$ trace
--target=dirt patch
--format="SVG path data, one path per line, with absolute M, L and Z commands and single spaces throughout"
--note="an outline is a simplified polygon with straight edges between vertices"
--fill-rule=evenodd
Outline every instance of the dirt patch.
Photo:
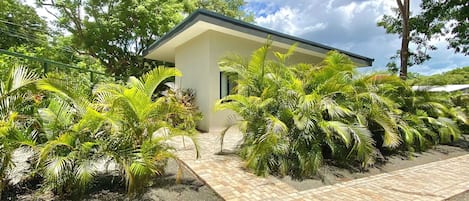
M 465 140 L 461 140 L 451 145 L 439 145 L 426 152 L 420 153 L 415 153 L 410 157 L 396 155 L 387 157 L 384 163 L 375 165 L 364 172 L 327 165 L 321 168 L 319 173 L 322 177 L 317 177 L 300 181 L 286 177 L 279 179 L 300 191 L 311 189 L 333 184 L 393 171 L 459 156 L 469 154 L 469 142 Z M 166 174 L 154 180 L 152 186 L 147 188 L 143 196 L 139 200 L 199 200 L 214 201 L 223 200 L 210 188 L 199 180 L 188 171 L 184 171 L 184 176 L 181 184 L 176 184 L 175 177 L 177 170 L 176 162 L 170 161 L 166 169 Z M 126 194 L 122 181 L 117 177 L 107 176 L 109 177 L 99 179 L 99 183 L 95 183 L 91 189 L 82 200 L 95 201 L 107 200 L 111 201 L 129 200 Z M 19 187 L 7 190 L 1 200 L 24 200 L 29 201 L 36 200 L 40 201 L 45 200 L 65 200 L 55 196 L 50 192 L 40 192 L 37 185 L 24 185 L 20 184 Z M 469 200 L 469 192 L 465 192 L 448 200 L 453 201 Z
M 363 172 L 356 170 L 346 169 L 328 165 L 323 166 L 318 172 L 320 176 L 314 178 L 301 180 L 296 180 L 289 177 L 280 178 L 280 180 L 300 191 L 321 187 L 351 180 L 370 176 L 382 173 L 386 173 L 397 170 L 428 163 L 447 159 L 467 154 L 469 154 L 469 142 L 462 140 L 451 145 L 438 145 L 431 149 L 425 152 L 412 154 L 411 157 L 395 155 L 386 157 L 384 163 L 377 164 L 373 167 L 369 167 L 367 171 Z
M 464 192 L 455 196 L 452 197 L 448 199 L 445 200 L 448 201 L 469 201 L 469 191 L 465 191 L 467 192 Z
M 183 172 L 183 178 L 180 184 L 176 184 L 177 165 L 174 161 L 170 161 L 167 166 L 165 175 L 157 178 L 153 181 L 153 185 L 147 189 L 142 197 L 134 200 L 155 201 L 168 201 L 172 200 L 189 201 L 195 200 L 216 201 L 223 200 L 210 188 L 203 183 L 197 180 L 192 174 L 185 170 Z M 92 189 L 80 200 L 93 201 L 130 201 L 126 194 L 124 186 L 120 178 L 119 178 L 108 175 L 100 178 L 98 183 L 94 183 Z M 20 184 L 14 188 L 8 189 L 3 196 L 1 200 L 41 201 L 52 200 L 57 201 L 66 199 L 55 196 L 50 192 L 40 192 L 37 186 L 32 186 L 26 187 Z

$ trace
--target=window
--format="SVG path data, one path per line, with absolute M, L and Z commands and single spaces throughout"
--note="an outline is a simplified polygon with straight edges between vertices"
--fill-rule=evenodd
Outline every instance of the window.
M 222 98 L 232 94 L 235 94 L 235 90 L 234 89 L 236 85 L 236 84 L 232 78 L 231 80 L 229 75 L 228 77 L 225 73 L 221 72 L 220 73 L 220 98 Z

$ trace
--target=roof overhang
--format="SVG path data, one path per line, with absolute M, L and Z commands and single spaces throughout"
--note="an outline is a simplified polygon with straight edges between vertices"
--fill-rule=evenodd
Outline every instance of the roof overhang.
M 298 44 L 294 51 L 323 58 L 330 50 L 335 50 L 347 55 L 359 66 L 371 66 L 374 59 L 314 42 L 278 32 L 228 17 L 212 12 L 204 10 L 197 10 L 169 32 L 155 42 L 142 53 L 145 58 L 170 62 L 175 62 L 175 48 L 185 43 L 203 33 L 210 30 L 231 35 L 264 44 L 268 36 L 272 41 L 272 46 L 287 49 L 293 44 Z

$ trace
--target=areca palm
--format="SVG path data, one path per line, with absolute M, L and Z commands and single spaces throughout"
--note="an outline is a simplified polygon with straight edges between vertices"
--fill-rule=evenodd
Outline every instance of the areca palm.
M 77 124 L 84 117 L 87 107 L 91 106 L 90 100 L 86 97 L 75 94 L 68 84 L 60 80 L 52 78 L 43 78 L 36 83 L 36 87 L 41 90 L 46 92 L 46 98 L 48 103 L 48 107 L 37 109 L 38 116 L 37 120 L 39 125 L 37 129 L 41 138 L 41 143 L 37 144 L 38 154 L 36 167 L 39 171 L 44 180 L 43 189 L 52 190 L 61 196 L 80 196 L 85 191 L 97 172 L 96 166 L 98 161 L 103 157 L 100 153 L 100 143 L 91 132 L 84 130 L 80 130 Z
M 467 124 L 467 118 L 460 108 L 452 107 L 449 101 L 439 94 L 432 94 L 425 92 L 413 91 L 406 83 L 394 76 L 386 76 L 380 75 L 380 79 L 376 82 L 377 89 L 396 104 L 393 117 L 398 126 L 397 132 L 401 137 L 403 144 L 409 151 L 425 149 L 433 144 L 442 143 L 446 143 L 458 139 L 460 135 L 460 129 L 457 127 L 456 122 Z
M 221 70 L 230 73 L 237 74 L 238 94 L 228 96 L 217 103 L 217 109 L 231 109 L 243 117 L 241 125 L 244 135 L 244 140 L 241 146 L 241 156 L 246 159 L 247 165 L 260 175 L 265 175 L 270 173 L 287 174 L 298 176 L 305 176 L 313 174 L 319 167 L 326 156 L 331 153 L 335 157 L 341 157 L 335 153 L 346 153 L 348 160 L 358 160 L 366 164 L 374 151 L 374 142 L 369 131 L 363 125 L 353 124 L 353 113 L 344 102 L 349 93 L 354 91 L 350 84 L 352 71 L 351 62 L 337 53 L 331 53 L 326 61 L 324 67 L 313 67 L 303 64 L 291 66 L 286 65 L 287 58 L 292 54 L 294 46 L 285 54 L 275 52 L 276 60 L 266 60 L 266 56 L 269 52 L 270 44 L 266 45 L 254 52 L 249 62 L 236 59 L 241 57 L 232 56 L 220 62 Z M 296 76 L 299 74 L 306 74 L 311 76 Z
M 14 111 L 20 108 L 22 102 L 26 102 L 28 100 L 32 100 L 33 96 L 29 91 L 30 89 L 34 88 L 34 84 L 39 78 L 39 76 L 23 67 L 16 67 L 10 69 L 9 75 L 5 81 L 0 82 L 0 113 L 3 117 L 7 116 L 10 111 Z
M 160 67 L 149 72 L 139 79 L 132 77 L 128 81 L 127 86 L 116 85 L 112 84 L 99 85 L 95 90 L 98 108 L 97 109 L 103 116 L 103 124 L 111 125 L 117 128 L 106 134 L 109 142 L 120 141 L 120 149 L 110 150 L 105 150 L 118 165 L 125 177 L 129 193 L 133 193 L 141 191 L 152 175 L 161 175 L 167 158 L 175 158 L 174 154 L 170 151 L 171 148 L 164 142 L 173 136 L 185 136 L 190 138 L 195 144 L 195 127 L 184 130 L 179 129 L 177 125 L 172 124 L 172 119 L 186 115 L 191 112 L 181 104 L 166 96 L 154 97 L 153 95 L 157 87 L 166 79 L 173 76 L 181 76 L 179 70 Z M 122 153 L 119 151 L 129 149 L 136 151 Z
M 358 75 L 353 62 L 346 56 L 337 52 L 329 52 L 323 62 L 315 66 L 306 64 L 286 65 L 287 58 L 293 53 L 294 46 L 285 54 L 274 52 L 276 60 L 266 59 L 270 49 L 270 42 L 253 53 L 250 60 L 246 60 L 239 56 L 228 56 L 219 63 L 221 71 L 233 75 L 237 83 L 237 94 L 228 96 L 219 101 L 216 106 L 218 110 L 231 109 L 243 118 L 239 123 L 244 136 L 241 146 L 240 154 L 246 161 L 246 165 L 260 175 L 273 174 L 290 175 L 303 177 L 313 175 L 325 159 L 352 164 L 359 161 L 362 167 L 374 162 L 375 157 L 383 150 L 399 150 L 412 151 L 416 148 L 423 151 L 430 143 L 446 142 L 459 137 L 460 132 L 452 119 L 457 119 L 462 122 L 468 122 L 462 112 L 428 96 L 414 93 L 410 87 L 395 76 L 371 75 Z
M 86 190 L 87 186 L 93 179 L 97 171 L 96 164 L 102 158 L 102 154 L 99 154 L 100 148 L 100 142 L 95 139 L 95 137 L 88 132 L 77 129 L 76 123 L 78 119 L 82 118 L 82 115 L 76 107 L 76 102 L 66 102 L 74 99 L 67 99 L 63 96 L 58 96 L 54 97 L 49 97 L 49 107 L 38 109 L 38 121 L 40 125 L 38 129 L 43 142 L 37 145 L 39 151 L 36 168 L 41 172 L 44 179 L 44 183 L 43 188 L 52 190 L 61 196 L 68 195 L 79 196 Z M 52 80 L 44 79 L 38 83 L 39 89 L 47 88 L 47 84 L 52 83 L 59 84 Z
M 9 114 L 8 119 L 1 119 L 0 122 L 0 198 L 3 190 L 8 183 L 8 179 L 7 174 L 15 165 L 12 160 L 13 158 L 13 152 L 17 149 L 23 146 L 30 147 L 34 146 L 36 144 L 35 140 L 25 128 L 17 122 L 18 114 L 15 112 Z
M 195 124 L 181 126 L 173 119 L 183 119 L 184 115 L 192 114 L 193 110 L 186 107 L 170 97 L 154 94 L 158 86 L 166 79 L 175 76 L 181 76 L 180 72 L 175 69 L 160 67 L 149 72 L 140 78 L 130 77 L 126 85 L 107 83 L 97 85 L 93 92 L 95 99 L 91 101 L 78 97 L 74 97 L 72 93 L 61 85 L 52 80 L 46 80 L 38 84 L 39 88 L 53 92 L 59 96 L 66 103 L 70 103 L 70 109 L 74 110 L 79 117 L 75 123 L 69 126 L 67 130 L 53 140 L 48 142 L 42 149 L 41 155 L 46 159 L 39 162 L 47 171 L 55 174 L 48 174 L 51 182 L 60 185 L 64 184 L 57 176 L 64 174 L 63 178 L 71 178 L 70 182 L 74 185 L 85 186 L 93 177 L 96 171 L 89 159 L 104 159 L 116 165 L 118 172 L 125 179 L 129 194 L 141 192 L 151 179 L 156 175 L 162 174 L 167 160 L 175 157 L 171 147 L 165 142 L 173 136 L 185 136 L 191 138 L 195 144 Z M 60 107 L 52 107 L 51 109 L 42 111 L 44 117 L 69 117 L 68 113 L 58 112 Z M 59 155 L 54 150 L 56 149 L 63 150 Z
M 44 174 L 43 176 L 45 180 L 45 188 L 53 190 L 60 195 L 63 195 L 67 193 L 78 193 L 77 197 L 85 190 L 94 177 L 97 171 L 96 165 L 99 159 L 99 143 L 90 138 L 85 136 L 78 132 L 66 131 L 43 144 L 40 150 L 39 156 L 38 165 Z
M 25 145 L 28 146 L 34 146 L 35 141 L 30 134 L 30 132 L 26 129 L 28 125 L 24 122 L 28 117 L 23 117 L 18 112 L 24 104 L 24 103 L 32 99 L 32 95 L 28 91 L 38 79 L 38 76 L 22 67 L 12 68 L 6 80 L 0 82 L 0 198 L 4 188 L 7 184 L 7 173 L 14 165 L 12 161 L 12 155 L 15 150 L 21 146 Z

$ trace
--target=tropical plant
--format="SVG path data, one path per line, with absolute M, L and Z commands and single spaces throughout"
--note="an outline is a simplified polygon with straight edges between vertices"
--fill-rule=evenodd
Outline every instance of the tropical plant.
M 345 98 L 344 94 L 354 90 L 344 83 L 351 81 L 350 73 L 352 68 L 351 64 L 341 65 L 340 60 L 343 56 L 335 52 L 330 54 L 324 63 L 326 67 L 321 68 L 303 64 L 289 66 L 285 64 L 288 57 L 293 53 L 294 46 L 285 54 L 275 52 L 276 61 L 266 60 L 271 45 L 267 44 L 253 53 L 250 62 L 242 62 L 238 56 L 228 57 L 220 62 L 221 70 L 229 74 L 236 74 L 238 78 L 237 83 L 238 94 L 228 96 L 217 103 L 217 109 L 230 109 L 238 113 L 243 119 L 241 125 L 244 135 L 244 140 L 241 146 L 241 156 L 247 160 L 247 166 L 255 170 L 257 174 L 264 175 L 271 173 L 278 173 L 282 175 L 306 176 L 314 174 L 326 157 L 342 157 L 344 152 L 351 160 L 358 160 L 366 164 L 373 152 L 374 142 L 369 131 L 362 125 L 349 123 L 353 120 L 353 114 L 345 103 L 335 101 L 336 97 Z M 335 67 L 348 68 L 349 72 L 341 73 L 335 73 L 343 69 L 334 69 Z
M 188 114 L 193 112 L 172 97 L 157 95 L 155 91 L 161 83 L 171 77 L 182 75 L 177 69 L 160 67 L 148 72 L 140 78 L 130 77 L 126 85 L 107 83 L 98 84 L 94 90 L 94 99 L 91 101 L 85 98 L 78 96 L 58 81 L 54 79 L 45 79 L 38 83 L 38 88 L 52 92 L 61 101 L 51 101 L 48 108 L 40 110 L 40 115 L 43 125 L 43 131 L 49 140 L 42 146 L 38 166 L 43 169 L 46 183 L 58 192 L 69 193 L 73 190 L 81 190 L 77 193 L 82 193 L 97 174 L 96 161 L 103 161 L 107 164 L 115 164 L 117 173 L 125 180 L 129 195 L 139 195 L 156 175 L 162 174 L 167 160 L 173 157 L 178 162 L 170 146 L 166 142 L 171 138 L 177 136 L 185 136 L 191 138 L 195 144 L 195 124 L 185 124 Z
M 452 109 L 436 101 L 432 101 L 412 92 L 409 86 L 395 76 L 366 75 L 362 77 L 356 73 L 354 63 L 346 56 L 337 52 L 329 52 L 323 62 L 316 66 L 305 64 L 286 65 L 287 60 L 294 50 L 294 45 L 285 54 L 273 52 L 276 60 L 267 60 L 271 43 L 268 43 L 253 53 L 249 61 L 235 55 L 229 56 L 220 61 L 220 69 L 237 81 L 237 94 L 228 96 L 220 100 L 215 107 L 219 110 L 230 109 L 237 113 L 241 118 L 239 125 L 244 137 L 240 147 L 240 156 L 246 160 L 246 165 L 258 175 L 275 174 L 302 177 L 314 175 L 325 160 L 349 165 L 359 162 L 363 168 L 373 163 L 376 157 L 385 151 L 400 150 L 414 151 L 413 147 L 425 144 L 427 140 L 434 143 L 450 141 L 459 137 L 459 130 L 452 119 L 459 119 L 465 121 L 465 117 L 451 114 Z M 409 99 L 419 100 L 418 105 L 407 108 Z M 423 107 L 438 106 L 435 110 L 423 110 L 429 113 L 422 113 Z M 410 94 L 407 98 L 396 94 L 403 90 Z
M 140 55 L 158 38 L 168 32 L 183 19 L 186 14 L 200 8 L 205 8 L 232 17 L 249 20 L 248 14 L 242 11 L 242 6 L 246 3 L 242 0 L 187 0 L 183 1 L 177 0 L 146 0 L 132 1 L 92 0 L 88 1 L 76 0 L 61 1 L 49 0 L 37 0 L 37 5 L 53 11 L 56 24 L 60 32 L 71 34 L 71 43 L 68 49 L 81 54 L 89 55 L 100 61 L 102 65 L 106 67 L 106 72 L 114 76 L 118 79 L 127 79 L 131 74 L 139 76 L 157 66 L 159 62 L 145 59 Z
M 87 186 L 92 180 L 97 171 L 96 166 L 101 156 L 98 152 L 99 148 L 99 143 L 93 136 L 86 132 L 82 132 L 74 127 L 80 114 L 73 104 L 71 104 L 57 97 L 49 97 L 49 104 L 47 108 L 42 108 L 38 110 L 38 120 L 40 123 L 39 131 L 42 143 L 38 145 L 39 151 L 37 163 L 37 168 L 44 179 L 43 189 L 52 189 L 57 194 L 61 196 L 72 193 L 72 196 L 79 196 L 85 191 Z M 47 80 L 42 80 L 37 84 L 42 88 Z
M 17 68 L 11 68 L 9 75 L 5 82 L 0 82 L 0 197 L 4 188 L 8 183 L 6 174 L 14 165 L 12 162 L 12 155 L 15 150 L 21 146 L 25 145 L 30 146 L 34 146 L 35 142 L 28 131 L 27 117 L 21 115 L 16 111 L 21 111 L 20 108 L 26 104 L 32 99 L 31 93 L 27 93 L 29 88 L 34 86 L 33 83 L 37 81 L 37 76 L 26 69 L 21 67 Z
M 168 121 L 172 126 L 181 130 L 185 130 L 191 133 L 197 132 L 195 128 L 197 124 L 202 118 L 202 113 L 199 111 L 195 101 L 196 92 L 192 89 L 180 89 L 176 88 L 173 82 L 170 82 L 165 85 L 169 87 L 169 89 L 163 92 L 164 96 L 168 101 L 172 102 L 176 102 L 183 106 L 180 111 L 176 114 L 172 115 L 172 116 Z M 182 141 L 185 148 L 185 139 L 186 138 L 182 137 Z
M 392 127 L 397 128 L 395 131 L 400 137 L 401 144 L 404 148 L 404 150 L 411 151 L 417 150 L 422 151 L 435 144 L 442 143 L 448 143 L 458 139 L 460 136 L 460 130 L 456 123 L 466 124 L 469 122 L 461 107 L 457 107 L 449 101 L 450 99 L 440 94 L 418 91 L 413 91 L 407 83 L 398 79 L 394 76 L 382 75 L 373 75 L 372 78 L 378 88 L 378 93 L 383 95 L 393 103 L 391 119 Z
M 174 76 L 182 76 L 178 69 L 159 67 L 147 73 L 139 79 L 131 76 L 126 86 L 111 84 L 105 84 L 97 86 L 95 90 L 97 107 L 96 110 L 102 114 L 100 115 L 94 111 L 88 110 L 87 115 L 94 119 L 98 118 L 102 119 L 103 127 L 109 126 L 112 128 L 104 136 L 109 144 L 105 150 L 110 158 L 117 164 L 125 179 L 128 189 L 129 194 L 141 192 L 147 184 L 152 176 L 162 174 L 167 159 L 176 157 L 171 151 L 171 147 L 163 142 L 175 136 L 185 136 L 190 138 L 195 144 L 195 123 L 189 127 L 180 127 L 174 120 L 188 118 L 183 116 L 190 113 L 183 105 L 173 99 L 164 96 L 154 97 L 154 93 L 158 86 L 167 79 Z M 92 130 L 100 127 L 88 127 Z M 86 117 L 81 121 L 87 121 Z

